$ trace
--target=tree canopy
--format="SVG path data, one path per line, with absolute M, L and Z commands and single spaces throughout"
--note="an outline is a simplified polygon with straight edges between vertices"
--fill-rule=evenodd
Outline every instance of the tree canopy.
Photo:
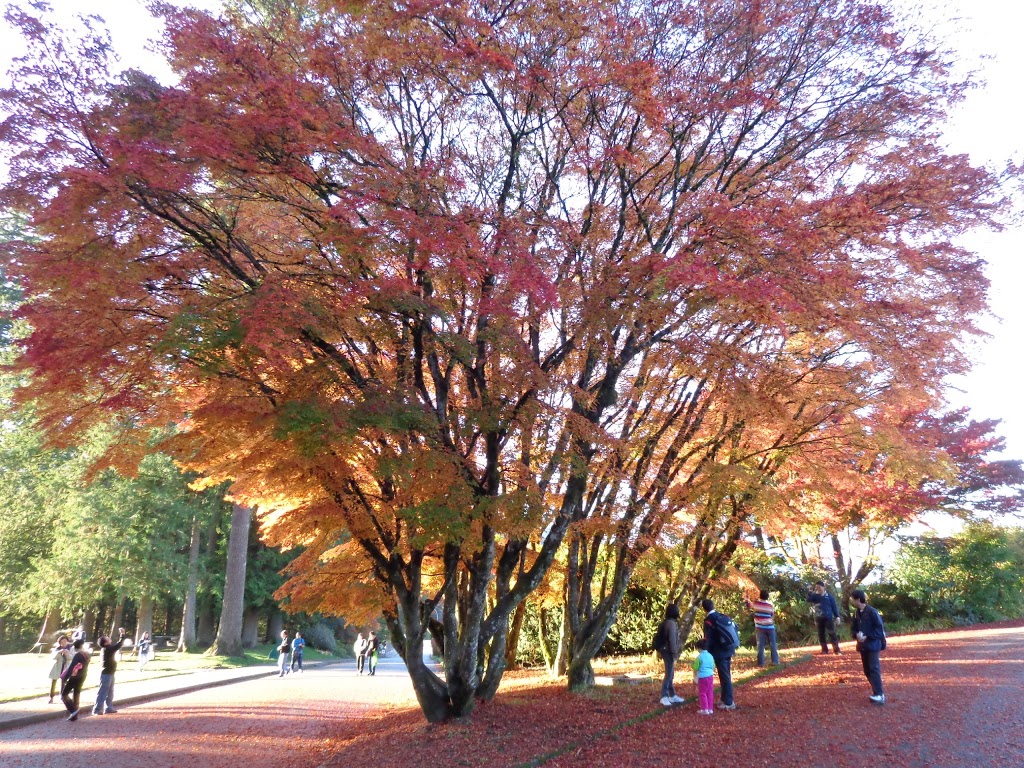
M 927 412 L 941 405 L 943 379 L 967 365 L 958 345 L 986 304 L 982 262 L 955 239 L 968 228 L 995 224 L 1004 206 L 999 177 L 942 148 L 938 123 L 969 84 L 955 79 L 945 54 L 880 5 L 855 0 L 478 2 L 295 2 L 236 6 L 219 16 L 165 7 L 166 52 L 179 81 L 167 85 L 140 71 L 113 73 L 102 34 L 68 41 L 24 11 L 8 14 L 34 45 L 2 101 L 11 114 L 1 127 L 13 167 L 0 201 L 29 215 L 36 240 L 18 243 L 14 262 L 29 296 L 21 314 L 33 327 L 22 362 L 43 423 L 56 441 L 83 433 L 113 413 L 178 428 L 164 449 L 257 512 L 267 542 L 305 547 L 285 588 L 295 606 L 334 610 L 369 596 L 381 603 L 429 719 L 463 714 L 495 692 L 503 670 L 510 613 L 540 582 L 566 539 L 577 680 L 582 684 L 640 557 L 673 525 L 712 570 L 770 501 L 784 468 L 821 450 L 850 461 L 888 436 L 876 427 L 911 403 Z M 435 611 L 443 627 L 445 672 L 441 679 L 422 666 L 420 646 Z M 589 586 L 599 547 L 613 547 L 615 580 L 606 602 L 595 602 Z M 141 441 L 110 446 L 108 462 L 131 465 L 147 449 Z

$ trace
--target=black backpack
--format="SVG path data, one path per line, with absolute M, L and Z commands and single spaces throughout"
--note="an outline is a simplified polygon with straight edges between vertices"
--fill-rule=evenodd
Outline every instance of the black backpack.
M 720 613 L 716 613 L 713 622 L 717 636 L 716 646 L 722 650 L 733 651 L 739 648 L 740 644 L 738 629 L 732 618 Z
M 667 649 L 667 640 L 666 621 L 663 621 L 659 626 L 652 640 L 652 648 L 654 651 L 661 652 Z

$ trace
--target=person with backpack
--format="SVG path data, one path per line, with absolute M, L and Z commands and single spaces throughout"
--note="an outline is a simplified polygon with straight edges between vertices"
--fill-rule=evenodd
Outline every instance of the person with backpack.
M 378 652 L 380 644 L 375 631 L 370 631 L 367 641 L 366 655 L 368 662 L 370 676 L 374 676 L 379 660 Z
M 664 620 L 659 626 L 654 638 L 653 645 L 654 650 L 659 653 L 664 663 L 664 672 L 660 702 L 663 706 L 668 707 L 685 702 L 683 698 L 676 695 L 674 688 L 674 666 L 680 650 L 678 627 L 679 612 L 677 604 L 671 603 L 666 607 Z
M 838 605 L 834 597 L 827 591 L 823 581 L 817 581 L 812 590 L 807 593 L 807 601 L 815 605 L 815 619 L 822 655 L 828 655 L 829 651 L 826 641 L 826 633 L 836 655 L 841 655 L 836 625 L 841 616 Z
M 735 710 L 731 672 L 731 662 L 736 650 L 739 646 L 738 633 L 735 623 L 731 618 L 716 611 L 712 599 L 704 598 L 701 604 L 706 614 L 704 621 L 704 637 L 707 642 L 707 650 L 714 660 L 719 679 L 721 694 L 721 701 L 719 708 L 726 710 Z
M 851 628 L 857 643 L 857 649 L 861 656 L 864 673 L 872 688 L 871 702 L 881 705 L 885 705 L 886 699 L 883 689 L 880 662 L 880 654 L 886 647 L 886 637 L 883 622 L 877 610 L 866 603 L 866 596 L 863 590 L 858 589 L 851 592 L 851 599 L 856 609 Z

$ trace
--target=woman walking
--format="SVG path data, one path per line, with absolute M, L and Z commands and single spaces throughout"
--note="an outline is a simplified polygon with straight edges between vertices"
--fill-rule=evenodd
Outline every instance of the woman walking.
M 142 636 L 138 642 L 137 646 L 138 660 L 138 671 L 141 672 L 144 667 L 152 658 L 152 644 L 149 632 L 143 632 Z
M 64 671 L 66 670 L 72 656 L 72 651 L 67 636 L 62 635 L 58 637 L 57 642 L 51 654 L 52 665 L 48 676 L 51 682 L 49 695 L 48 704 L 53 704 L 58 688 L 58 680 L 62 680 Z

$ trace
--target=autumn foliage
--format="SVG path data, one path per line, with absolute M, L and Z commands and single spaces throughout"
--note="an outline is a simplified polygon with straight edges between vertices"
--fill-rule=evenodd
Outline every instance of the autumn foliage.
M 212 483 L 230 479 L 233 499 L 256 508 L 269 543 L 304 547 L 285 589 L 296 607 L 338 611 L 381 605 L 429 719 L 444 719 L 493 696 L 502 675 L 510 614 L 544 577 L 564 543 L 573 644 L 570 679 L 583 686 L 637 561 L 668 532 L 689 539 L 700 562 L 687 593 L 693 600 L 756 519 L 797 526 L 778 490 L 782 471 L 813 465 L 816 450 L 840 473 L 868 451 L 882 452 L 877 425 L 910 402 L 927 414 L 940 406 L 942 378 L 965 368 L 958 345 L 985 304 L 981 262 L 953 241 L 968 227 L 992 225 L 1002 205 L 998 178 L 941 148 L 936 125 L 963 91 L 940 54 L 877 4 L 841 0 L 760 2 L 334 2 L 306 0 L 210 15 L 165 7 L 166 52 L 178 79 L 167 85 L 140 71 L 113 74 L 102 35 L 68 41 L 22 10 L 9 15 L 34 45 L 3 102 L 11 112 L 1 131 L 13 165 L 2 203 L 29 212 L 38 242 L 16 244 L 12 257 L 32 299 L 23 311 L 34 329 L 22 359 L 41 413 L 57 439 L 67 439 L 115 412 L 142 424 L 178 426 L 166 448 Z M 419 650 L 432 618 L 444 645 L 445 679 L 424 668 Z M 608 590 L 591 593 L 599 555 L 614 563 Z M 108 458 L 129 465 L 146 446 L 141 437 Z

